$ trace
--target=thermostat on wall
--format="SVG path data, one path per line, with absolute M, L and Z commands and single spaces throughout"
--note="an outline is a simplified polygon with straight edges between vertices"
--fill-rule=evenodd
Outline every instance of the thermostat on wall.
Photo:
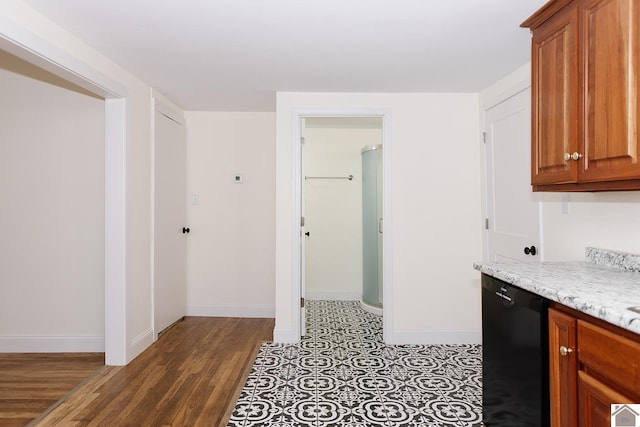
M 238 184 L 242 184 L 243 182 L 243 176 L 241 174 L 237 174 L 233 176 L 233 182 Z

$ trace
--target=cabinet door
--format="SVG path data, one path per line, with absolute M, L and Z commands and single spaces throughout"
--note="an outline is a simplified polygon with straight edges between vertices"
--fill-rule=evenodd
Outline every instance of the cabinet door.
M 578 25 L 578 9 L 576 4 L 563 9 L 534 30 L 532 45 L 532 184 L 544 184 L 568 182 L 575 182 L 577 178 L 577 161 L 565 160 L 565 153 L 577 152 L 578 140 L 578 64 L 577 47 Z
M 638 83 L 640 71 L 640 3 L 636 0 L 583 0 L 583 6 L 580 11 L 581 21 L 581 79 L 583 89 L 581 139 L 584 143 L 582 166 L 579 172 L 579 181 L 600 181 L 635 178 L 640 177 L 640 165 L 638 158 L 640 149 L 639 130 L 639 117 L 640 87 Z
M 611 427 L 611 405 L 617 403 L 633 403 L 628 397 L 600 382 L 589 375 L 584 371 L 578 371 L 578 378 L 579 408 L 578 414 L 579 422 L 580 427 Z
M 577 367 L 576 358 L 576 318 L 553 309 L 549 309 L 549 360 L 550 382 L 550 418 L 552 427 L 577 427 L 577 396 L 576 371 Z M 565 350 L 561 352 L 563 346 Z

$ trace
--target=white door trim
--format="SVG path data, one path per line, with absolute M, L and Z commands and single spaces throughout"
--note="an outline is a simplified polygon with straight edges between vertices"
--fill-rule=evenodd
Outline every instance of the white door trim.
M 300 188 L 300 216 L 306 218 L 307 213 L 306 208 L 306 178 L 302 178 L 306 176 L 306 138 L 306 122 L 305 117 L 301 117 L 299 126 L 300 132 L 299 146 L 300 170 L 301 183 Z M 300 283 L 299 287 L 302 298 L 307 299 L 306 286 L 306 235 L 303 234 L 306 230 L 306 224 L 301 223 L 299 229 L 300 240 L 299 238 L 300 264 L 299 279 Z M 300 334 L 301 337 L 306 335 L 306 304 L 301 303 L 299 308 L 300 312 L 299 322 Z
M 126 124 L 126 97 L 129 89 L 114 81 L 92 66 L 82 61 L 43 38 L 0 13 L 0 48 L 58 76 L 106 98 L 105 103 L 105 293 L 105 360 L 107 365 L 125 365 L 128 361 L 128 345 L 126 325 Z
M 480 94 L 480 108 L 482 115 L 481 119 L 484 119 L 484 112 L 499 104 L 531 86 L 531 64 L 529 62 L 518 69 L 514 72 Z
M 393 343 L 393 301 L 392 284 L 393 270 L 392 255 L 393 237 L 392 232 L 393 228 L 391 191 L 392 185 L 391 157 L 392 153 L 391 128 L 391 113 L 389 109 L 379 108 L 308 108 L 304 109 L 293 109 L 291 123 L 292 128 L 291 137 L 292 182 L 293 186 L 292 196 L 293 218 L 291 226 L 292 279 L 291 298 L 293 334 L 293 342 L 299 342 L 301 329 L 300 322 L 300 285 L 299 281 L 301 262 L 300 240 L 301 236 L 300 229 L 302 182 L 300 147 L 301 127 L 301 118 L 306 117 L 381 117 L 383 122 L 383 219 L 383 328 L 383 338 L 386 343 Z
M 152 100 L 152 109 L 151 113 L 154 117 L 156 111 L 161 113 L 181 125 L 186 126 L 186 122 L 185 115 L 183 110 L 153 88 L 151 92 Z M 152 136 L 155 131 L 155 123 L 152 124 Z

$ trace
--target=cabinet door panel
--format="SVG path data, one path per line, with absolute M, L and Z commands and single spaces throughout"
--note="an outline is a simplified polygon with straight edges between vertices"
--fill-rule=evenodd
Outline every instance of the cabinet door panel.
M 576 360 L 576 318 L 554 309 L 549 309 L 549 360 L 550 382 L 550 411 L 551 427 L 577 427 L 577 396 L 576 371 L 577 367 Z M 572 352 L 562 356 L 560 350 L 562 345 Z
M 583 167 L 579 173 L 579 180 L 588 181 L 634 178 L 640 176 L 638 126 L 639 120 L 638 100 L 639 96 L 638 75 L 640 64 L 640 4 L 635 0 L 585 0 L 584 6 L 581 10 L 582 41 L 581 48 L 582 55 L 581 78 L 583 90 L 582 110 L 584 124 L 582 128 L 584 145 Z
M 578 414 L 580 427 L 611 427 L 611 405 L 617 403 L 633 403 L 628 397 L 612 389 L 593 378 L 583 371 L 578 371 L 579 412 Z
M 577 34 L 578 28 L 578 10 L 576 5 L 562 10 L 535 30 L 533 34 L 532 63 L 532 184 L 539 184 L 563 182 L 574 182 L 577 178 L 577 162 L 564 160 L 565 153 L 572 153 L 577 150 L 578 138 L 577 128 L 578 82 Z

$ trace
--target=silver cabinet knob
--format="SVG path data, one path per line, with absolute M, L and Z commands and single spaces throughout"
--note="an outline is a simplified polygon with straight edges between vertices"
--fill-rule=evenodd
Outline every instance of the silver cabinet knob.
M 569 153 L 564 153 L 564 160 L 567 161 L 571 160 L 571 154 Z

